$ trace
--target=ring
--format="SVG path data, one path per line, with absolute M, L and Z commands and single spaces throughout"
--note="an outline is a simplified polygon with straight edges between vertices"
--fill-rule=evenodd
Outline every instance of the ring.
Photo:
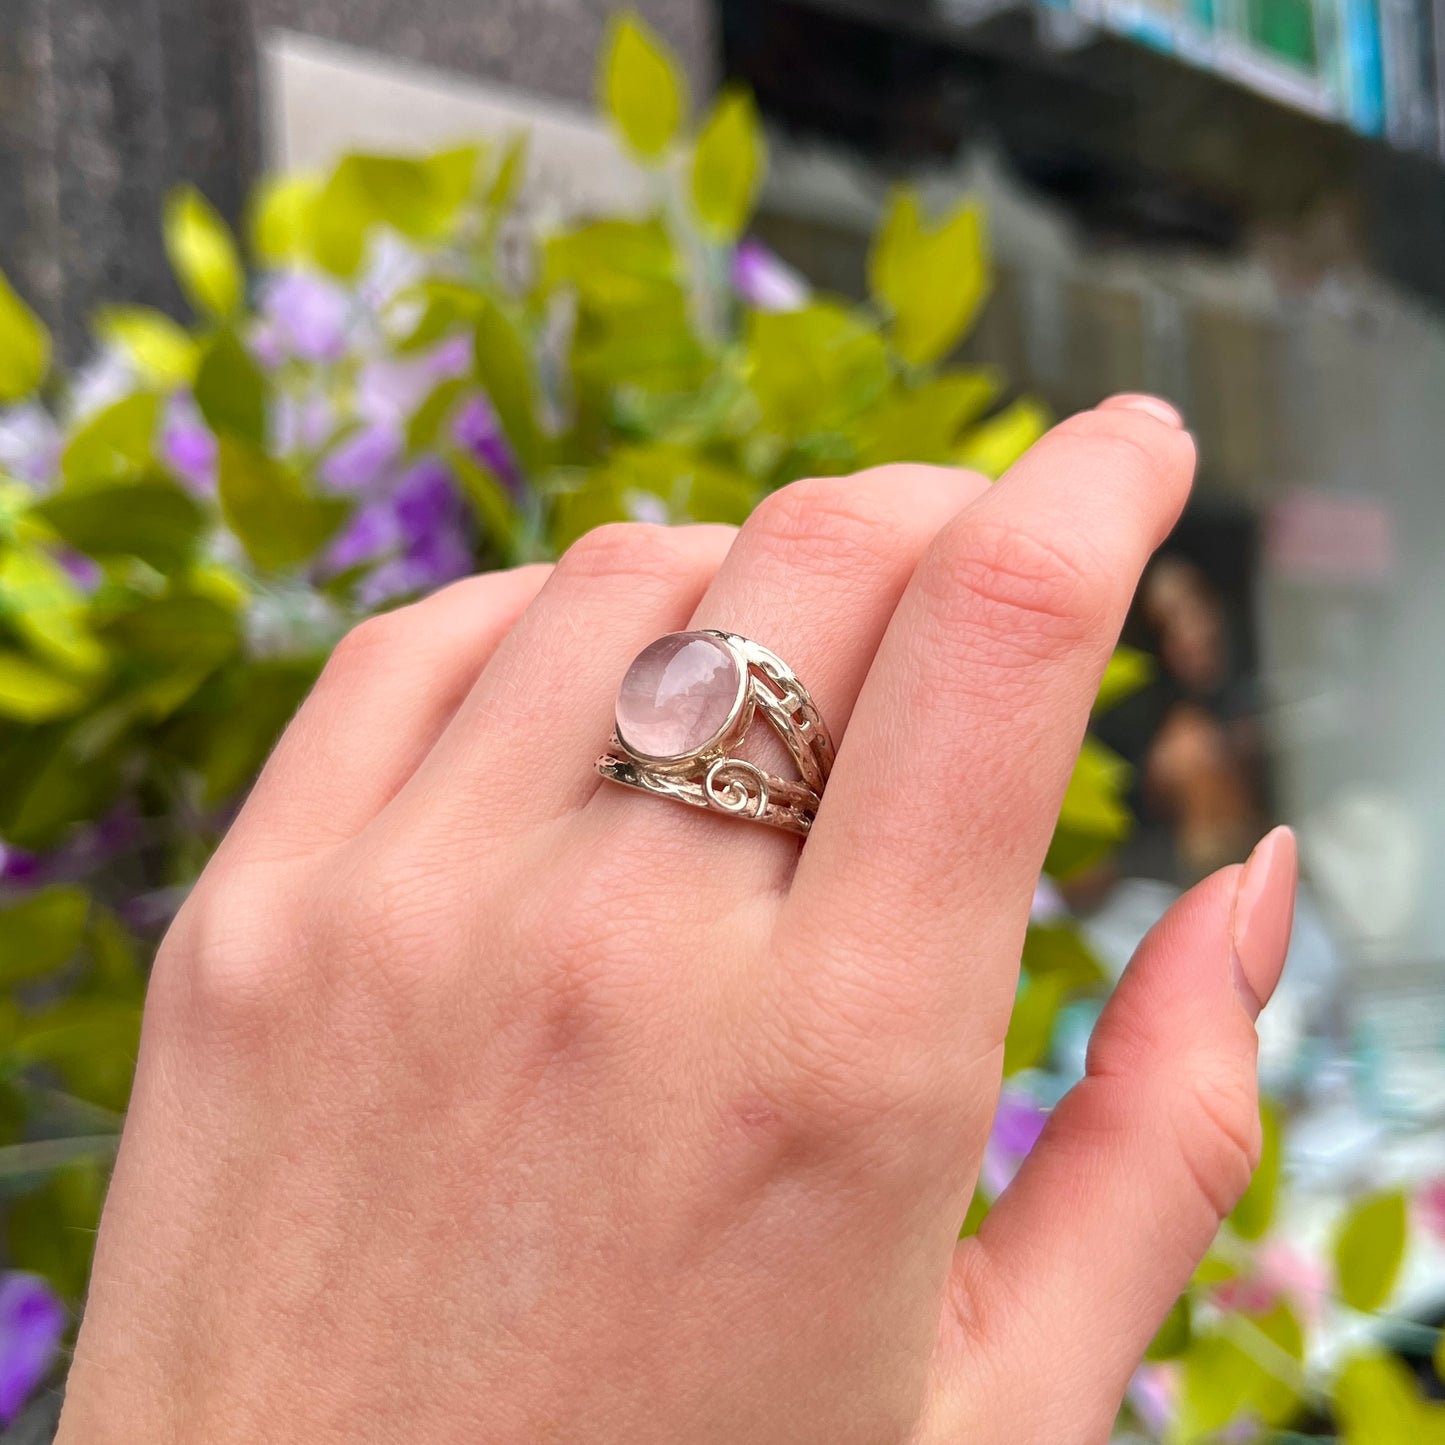
M 616 704 L 616 729 L 609 749 L 596 763 L 603 778 L 681 802 L 805 835 L 811 827 L 834 760 L 834 746 L 822 718 L 803 684 L 778 656 L 748 639 L 727 632 L 708 630 L 668 634 L 643 649 L 624 675 Z M 798 766 L 799 780 L 783 779 L 733 754 L 759 713 L 772 725 Z

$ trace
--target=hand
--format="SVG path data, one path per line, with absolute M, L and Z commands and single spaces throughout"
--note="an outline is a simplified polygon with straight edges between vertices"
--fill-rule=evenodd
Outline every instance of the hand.
M 1281 970 L 1294 888 L 1293 842 L 1286 832 L 1186 896 L 1144 944 L 1096 1030 L 1089 1068 L 976 1238 L 957 1243 L 992 1116 L 1030 899 L 1097 686 L 1143 565 L 1181 511 L 1194 461 L 1191 441 L 1160 402 L 1123 397 L 1056 427 L 1002 482 L 912 465 L 793 485 L 767 500 L 742 530 L 617 526 L 590 534 L 555 567 L 481 576 L 362 626 L 342 644 L 171 931 L 153 974 L 134 1098 L 107 1208 L 60 1436 L 63 1445 L 307 1441 L 603 1445 L 1056 1445 L 1103 1441 L 1139 1356 L 1249 1178 L 1258 1142 L 1252 1017 Z M 809 842 L 600 783 L 594 772 L 622 672 L 644 644 L 691 624 L 755 637 L 797 668 L 842 745 Z

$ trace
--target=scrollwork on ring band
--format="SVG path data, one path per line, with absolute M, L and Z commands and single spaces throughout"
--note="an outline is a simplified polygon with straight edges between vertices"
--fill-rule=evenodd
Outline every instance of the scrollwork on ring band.
M 834 759 L 833 741 L 808 691 L 782 658 L 756 643 L 732 633 L 711 630 L 664 636 L 638 656 L 626 676 L 619 696 L 617 730 L 596 767 L 603 778 L 680 802 L 806 836 L 813 823 Z M 732 753 L 760 713 L 778 734 L 798 768 L 798 780 L 784 779 Z

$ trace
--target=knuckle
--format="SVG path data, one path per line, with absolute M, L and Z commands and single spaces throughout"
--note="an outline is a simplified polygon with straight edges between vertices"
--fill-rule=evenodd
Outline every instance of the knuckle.
M 681 562 L 681 547 L 675 534 L 666 526 L 634 522 L 613 522 L 596 527 L 573 542 L 557 564 L 557 572 L 564 577 L 589 582 L 619 579 L 631 580 L 656 571 L 660 567 Z
M 1262 1130 L 1253 1082 L 1236 1076 L 1237 1071 L 1220 1068 L 1213 1071 L 1198 1070 L 1180 1094 L 1174 1117 L 1174 1127 L 1179 1154 L 1193 1186 L 1216 1219 L 1223 1219 L 1233 1208 L 1247 1188 L 1258 1163 L 1262 1146 Z
M 297 972 L 289 965 L 293 950 L 283 944 L 269 920 L 271 913 L 254 907 L 254 879 L 244 883 L 228 881 L 210 885 L 188 901 L 184 929 L 177 929 L 183 992 L 189 1015 L 207 1035 L 223 1037 L 248 1050 L 264 1043 L 297 1003 Z
M 953 545 L 937 549 L 920 576 L 920 583 L 953 638 L 970 638 L 989 649 L 998 660 L 1048 658 L 1089 638 L 1101 625 L 1107 608 L 1109 584 L 1103 565 L 1094 561 L 1081 546 L 1071 550 L 1039 537 L 995 522 L 965 528 Z
M 751 540 L 788 565 L 826 566 L 830 571 L 841 574 L 876 566 L 896 532 L 897 514 L 876 487 L 860 487 L 853 478 L 820 478 L 795 481 L 764 498 L 744 527 Z
M 413 605 L 369 617 L 351 628 L 335 646 L 324 672 L 332 679 L 369 670 L 385 659 L 392 658 L 410 647 Z

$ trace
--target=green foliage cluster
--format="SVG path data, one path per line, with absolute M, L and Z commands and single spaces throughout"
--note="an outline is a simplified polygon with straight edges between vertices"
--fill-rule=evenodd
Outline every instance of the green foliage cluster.
M 765 493 L 792 480 L 903 460 L 968 465 L 997 476 L 1040 434 L 1048 419 L 1035 401 L 1009 397 L 997 372 L 954 360 L 990 289 L 984 221 L 973 205 L 931 217 L 909 189 L 892 197 L 870 253 L 865 302 L 811 293 L 783 310 L 752 303 L 731 278 L 766 168 L 765 143 L 750 96 L 727 89 L 695 124 L 680 69 L 639 20 L 614 23 L 598 87 L 619 140 L 652 177 L 655 203 L 646 213 L 587 217 L 541 233 L 517 208 L 527 168 L 523 141 L 458 148 L 427 158 L 348 155 L 328 175 L 274 177 L 255 196 L 244 246 L 200 194 L 180 188 L 163 216 L 166 250 L 195 317 L 187 326 L 149 308 L 117 304 L 96 316 L 96 339 L 126 366 L 130 385 L 98 408 L 78 408 L 71 379 L 53 372 L 46 329 L 0 276 L 0 406 L 37 408 L 62 420 L 59 462 L 42 480 L 0 472 L 0 847 L 35 864 L 0 877 L 0 1220 L 9 1257 L 79 1301 L 108 1163 L 127 1098 L 146 972 L 160 934 L 337 637 L 370 609 L 364 568 L 324 569 L 325 550 L 356 521 L 357 499 L 323 483 L 326 466 L 356 437 L 361 373 L 378 359 L 404 364 L 463 338 L 466 363 L 405 409 L 402 459 L 442 464 L 471 511 L 468 534 L 478 568 L 552 556 L 594 525 L 635 516 L 740 522 Z M 1277 1129 L 1259 1183 L 1233 1220 L 1233 1253 L 1214 1256 L 1155 1350 L 1182 1363 L 1179 1440 L 1202 1440 L 1242 1412 L 1283 1424 L 1305 1398 L 1302 1326 L 1283 1303 L 1254 1314 L 1197 1307 L 1222 1280 L 1248 1272 L 1247 1251 L 1270 1227 L 1277 1174 Z M 1004 1069 L 1010 1076 L 1046 1063 L 1060 1008 L 1101 989 L 1102 971 L 1069 923 L 1031 928 Z M 316 276 L 346 291 L 358 339 L 333 356 L 264 359 L 253 273 Z M 1060 878 L 1089 866 L 1127 834 L 1126 765 L 1089 739 L 1067 794 L 1047 868 Z M 1355 1360 L 1340 1378 L 1339 1410 L 1358 1445 L 1417 1445 L 1437 1417 L 1385 1359 Z M 1349 1304 L 1371 1310 L 1387 1297 L 1404 1243 L 1403 1206 L 1393 1195 L 1365 1203 L 1341 1234 L 1339 1278 Z M 217 448 L 213 488 L 188 481 L 163 444 L 167 417 L 179 401 L 202 419 Z M 1109 706 L 1148 678 L 1147 660 L 1121 651 L 1107 673 L 1098 706 Z M 495 424 L 497 447 L 480 452 L 457 437 L 458 413 L 481 395 Z M 378 255 L 404 254 L 408 279 L 377 297 Z M 285 416 L 322 402 L 322 434 L 297 436 Z

